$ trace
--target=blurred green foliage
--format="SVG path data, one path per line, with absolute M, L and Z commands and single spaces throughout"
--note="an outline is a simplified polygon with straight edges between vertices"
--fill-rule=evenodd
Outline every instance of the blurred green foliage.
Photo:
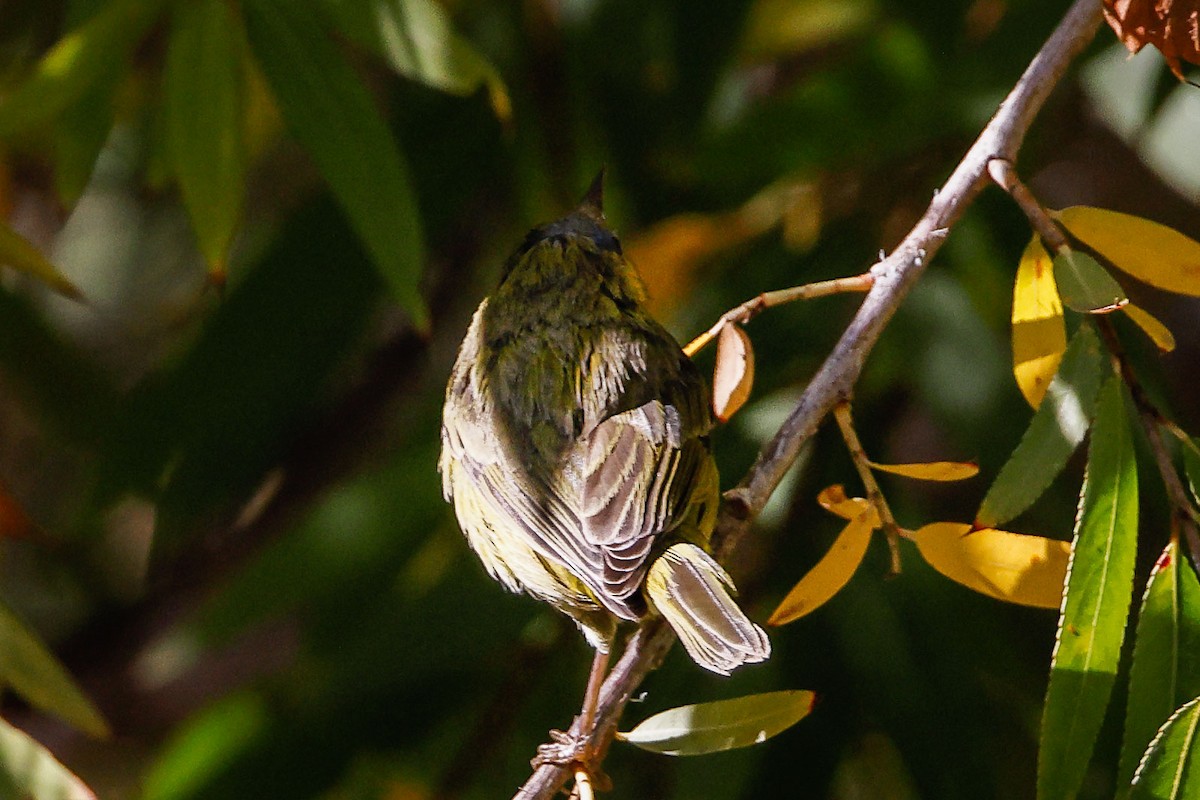
M 466 320 L 527 228 L 568 209 L 602 163 L 609 169 L 609 217 L 629 246 L 675 215 L 743 212 L 773 187 L 797 190 L 753 229 L 647 277 L 679 338 L 691 338 L 729 307 L 764 290 L 862 272 L 907 230 L 1056 22 L 1063 5 L 1020 0 L 801 0 L 490 2 L 211 0 L 9 0 L 0 27 L 0 207 L 12 227 L 42 247 L 89 300 L 73 304 L 27 276 L 0 271 L 0 485 L 36 522 L 36 536 L 0 538 L 0 596 L 48 638 L 111 723 L 114 739 L 92 742 L 8 699 L 3 716 L 31 730 L 102 797 L 188 800 L 263 797 L 334 800 L 507 797 L 524 779 L 536 745 L 577 710 L 590 657 L 572 626 L 532 601 L 506 595 L 485 576 L 459 536 L 435 471 L 441 391 Z M 905 544 L 905 573 L 886 581 L 887 551 L 878 541 L 850 585 L 817 613 L 774 632 L 771 662 L 719 680 L 674 652 L 627 711 L 624 730 L 662 708 L 760 691 L 812 688 L 822 699 L 801 725 L 756 748 L 695 759 L 666 759 L 616 744 L 606 763 L 616 798 L 900 797 L 1001 799 L 1033 797 L 1039 718 L 1054 631 L 1052 613 L 1002 605 L 941 579 Z M 1032 416 L 1008 372 L 1008 288 L 1029 229 L 1009 200 L 993 192 L 973 207 L 873 352 L 855 398 L 861 438 L 876 460 L 978 459 L 985 480 L 932 488 L 886 475 L 880 479 L 902 525 L 969 519 Z M 1097 121 L 1086 92 L 1069 82 L 1056 96 L 1022 155 L 1022 171 L 1050 206 L 1082 201 L 1143 212 L 1197 236 L 1196 197 L 1144 170 L 1135 134 L 1123 140 Z M 725 486 L 739 478 L 850 319 L 857 299 L 836 297 L 770 311 L 749 325 L 759 364 L 751 404 L 715 437 Z M 746 608 L 760 620 L 826 549 L 842 523 L 815 507 L 817 490 L 856 478 L 835 431 L 821 431 L 732 566 Z M 1153 294 L 1139 301 L 1170 324 L 1182 344 L 1166 363 L 1129 337 L 1155 397 L 1197 429 L 1195 305 Z M 188 103 L 239 101 L 244 210 L 223 264 L 225 206 L 230 171 L 205 172 L 224 149 L 186 126 L 231 118 Z M 219 79 L 238 82 L 218 92 L 172 59 L 177 20 L 205 12 L 233 20 Z M 1082 465 L 1078 461 L 1012 529 L 1067 539 Z M 1081 796 L 1111 797 L 1120 730 L 1109 724 Z M 1165 511 L 1145 504 L 1143 562 L 1166 543 Z M 1104 32 L 1087 69 L 1110 57 Z

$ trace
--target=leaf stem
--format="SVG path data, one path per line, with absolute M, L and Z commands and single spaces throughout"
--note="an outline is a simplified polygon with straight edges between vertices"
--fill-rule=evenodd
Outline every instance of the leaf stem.
M 875 508 L 888 543 L 891 559 L 890 571 L 892 576 L 899 575 L 901 568 L 899 541 L 899 527 L 876 480 L 867 455 L 858 437 L 853 421 L 851 407 L 849 401 L 843 401 L 834 408 L 834 414 L 851 458 L 857 470 L 865 488 L 868 500 Z

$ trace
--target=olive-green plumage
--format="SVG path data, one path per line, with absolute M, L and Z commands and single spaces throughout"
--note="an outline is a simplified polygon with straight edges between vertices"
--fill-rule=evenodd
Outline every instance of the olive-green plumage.
M 769 656 L 769 641 L 731 600 L 732 582 L 705 550 L 718 507 L 718 477 L 707 437 L 712 424 L 704 380 L 673 338 L 643 310 L 643 286 L 599 210 L 600 177 L 579 208 L 562 219 L 534 229 L 508 261 L 498 289 L 476 310 L 449 381 L 443 419 L 441 469 L 446 498 L 453 501 L 462 530 L 490 574 L 512 591 L 526 591 L 572 617 L 596 649 L 607 652 L 618 619 L 637 620 L 651 608 L 666 617 L 697 664 L 719 673 Z

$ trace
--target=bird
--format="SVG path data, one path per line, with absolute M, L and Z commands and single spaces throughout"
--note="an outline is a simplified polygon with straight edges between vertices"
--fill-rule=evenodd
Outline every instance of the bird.
M 719 479 L 709 436 L 714 424 L 705 379 L 671 334 L 646 311 L 643 283 L 604 216 L 602 169 L 576 208 L 562 218 L 533 228 L 504 264 L 498 286 L 476 309 L 451 371 L 444 404 L 439 465 L 445 498 L 452 504 L 463 534 L 489 574 L 508 589 L 541 599 L 573 620 L 595 652 L 582 712 L 582 732 L 590 730 L 618 624 L 656 614 L 665 618 L 696 665 L 721 675 L 770 657 L 770 639 L 736 604 L 734 582 L 708 550 L 719 504 Z

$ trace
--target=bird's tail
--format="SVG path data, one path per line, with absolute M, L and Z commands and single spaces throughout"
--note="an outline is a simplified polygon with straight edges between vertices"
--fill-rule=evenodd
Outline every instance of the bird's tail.
M 748 619 L 731 597 L 735 590 L 730 576 L 707 552 L 692 543 L 677 543 L 669 548 L 653 562 L 647 575 L 645 589 L 650 605 L 668 621 L 694 661 L 708 670 L 726 675 L 741 664 L 761 662 L 770 656 L 770 643 L 764 631 Z

